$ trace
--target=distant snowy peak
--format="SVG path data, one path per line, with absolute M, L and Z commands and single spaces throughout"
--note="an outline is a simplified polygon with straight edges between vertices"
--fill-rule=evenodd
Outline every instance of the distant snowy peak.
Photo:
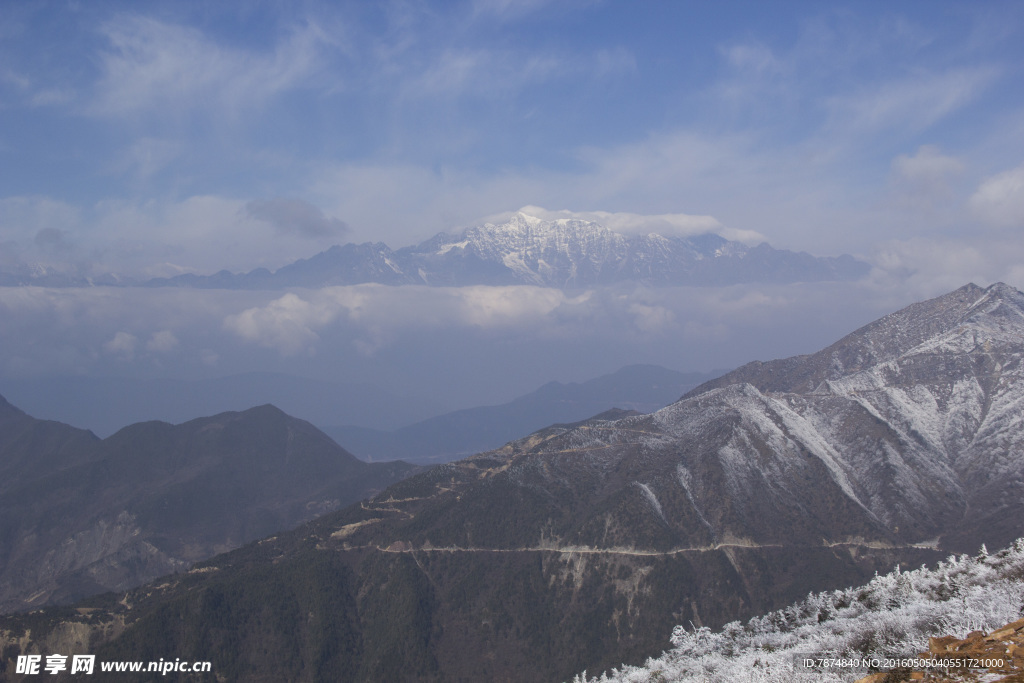
M 520 212 L 512 215 L 507 222 L 471 227 L 454 236 L 442 233 L 424 243 L 397 251 L 403 262 L 415 262 L 415 271 L 427 284 L 530 284 L 571 289 L 634 281 L 649 285 L 708 285 L 759 282 L 774 283 L 857 279 L 868 271 L 868 266 L 849 257 L 823 258 L 773 248 L 764 243 L 754 248 L 711 233 L 682 237 L 655 234 L 631 235 L 619 234 L 595 222 L 574 218 L 546 220 Z
M 520 212 L 513 215 L 507 222 L 499 224 L 490 223 L 466 229 L 448 244 L 465 249 L 472 245 L 481 252 L 504 256 L 511 253 L 527 254 L 560 253 L 567 257 L 580 256 L 598 261 L 613 261 L 625 259 L 633 252 L 655 252 L 673 245 L 687 245 L 692 252 L 690 256 L 696 259 L 736 255 L 746 253 L 750 249 L 741 243 L 729 241 L 713 233 L 705 233 L 692 238 L 667 237 L 654 233 L 644 235 L 628 236 L 613 231 L 595 222 L 573 218 L 546 220 Z
M 653 234 L 627 235 L 615 232 L 595 222 L 574 218 L 547 220 L 519 212 L 503 223 L 470 227 L 457 234 L 440 233 L 422 243 L 393 251 L 382 243 L 338 246 L 282 268 L 273 274 L 263 269 L 242 275 L 186 276 L 151 281 L 148 285 L 239 288 L 310 287 L 367 283 L 447 286 L 524 284 L 572 289 L 631 282 L 654 286 L 695 285 L 851 280 L 863 276 L 870 267 L 848 256 L 824 257 L 776 249 L 764 243 L 753 248 L 712 233 L 682 237 Z

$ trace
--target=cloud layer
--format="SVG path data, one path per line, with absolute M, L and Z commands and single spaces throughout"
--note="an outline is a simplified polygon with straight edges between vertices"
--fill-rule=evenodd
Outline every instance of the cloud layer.
M 203 377 L 261 370 L 303 374 L 324 379 L 368 382 L 412 394 L 443 396 L 447 405 L 468 405 L 508 399 L 554 379 L 579 382 L 631 363 L 655 363 L 682 370 L 701 370 L 814 351 L 867 322 L 904 305 L 965 283 L 956 273 L 940 279 L 907 277 L 899 272 L 913 267 L 915 259 L 939 261 L 955 272 L 979 266 L 978 255 L 953 247 L 938 251 L 895 245 L 884 255 L 890 271 L 877 271 L 865 282 L 761 287 L 663 288 L 624 287 L 573 294 L 530 286 L 441 288 L 364 285 L 278 293 L 205 290 L 90 288 L 86 289 L 0 288 L 0 377 L 51 375 L 105 375 Z
M 624 232 L 704 232 L 822 255 L 851 252 L 875 266 L 864 282 L 806 287 L 594 291 L 579 297 L 537 288 L 339 288 L 281 293 L 169 290 L 0 288 L 0 376 L 63 373 L 203 376 L 266 369 L 361 379 L 485 399 L 529 390 L 550 379 L 585 379 L 636 361 L 692 370 L 811 350 L 900 305 L 974 282 L 1024 284 L 1024 86 L 1024 7 L 1014 2 L 828 6 L 804 3 L 720 5 L 471 0 L 462 2 L 138 4 L 101 0 L 89 3 L 9 4 L 0 36 L 0 271 L 148 277 L 277 268 L 343 241 L 383 241 L 396 248 L 524 208 L 538 216 L 587 218 Z

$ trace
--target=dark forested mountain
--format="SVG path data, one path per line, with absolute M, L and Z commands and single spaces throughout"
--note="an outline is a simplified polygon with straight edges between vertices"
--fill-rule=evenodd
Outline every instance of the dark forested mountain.
M 451 412 L 391 431 L 378 430 L 352 426 L 324 427 L 324 431 L 359 457 L 375 461 L 400 459 L 423 464 L 445 462 L 501 446 L 507 442 L 553 423 L 574 422 L 597 414 L 613 407 L 645 413 L 652 412 L 678 399 L 680 395 L 719 373 L 681 373 L 654 365 L 631 365 L 609 374 L 581 383 L 551 382 L 530 393 L 505 404 L 472 408 Z
M 782 606 L 812 591 L 855 585 L 898 562 L 915 567 L 955 549 L 1000 544 L 1024 533 L 1021 354 L 1024 350 L 1024 294 L 1000 284 L 985 289 L 972 285 L 892 314 L 851 334 L 818 354 L 746 366 L 693 390 L 677 402 L 652 414 L 552 426 L 498 449 L 437 467 L 393 485 L 370 501 L 320 518 L 297 530 L 214 559 L 197 570 L 121 596 L 94 599 L 87 617 L 67 610 L 0 621 L 9 658 L 26 648 L 49 649 L 85 629 L 99 658 L 144 660 L 168 656 L 212 661 L 222 680 L 563 680 L 584 669 L 597 671 L 659 653 L 675 623 L 715 626 Z
M 0 398 L 0 610 L 9 611 L 69 600 L 113 589 L 124 589 L 169 572 L 187 569 L 192 563 L 300 523 L 378 491 L 418 468 L 405 463 L 366 464 L 354 457 L 308 423 L 290 417 L 270 405 L 173 425 L 156 421 L 132 425 L 103 440 L 86 431 L 30 417 Z
M 534 285 L 572 289 L 634 281 L 650 285 L 721 285 L 756 282 L 781 283 L 856 279 L 867 273 L 869 266 L 846 255 L 834 258 L 774 249 L 766 243 L 753 247 L 709 233 L 690 237 L 663 236 L 655 234 L 628 236 L 611 231 L 595 223 L 577 219 L 542 220 L 519 212 L 505 224 L 472 227 L 457 235 L 439 234 L 417 245 L 392 250 L 384 243 L 335 246 L 308 259 L 296 261 L 273 272 L 261 268 L 242 275 L 224 271 L 208 276 L 190 274 L 148 281 L 147 285 L 216 288 L 267 289 L 377 283 L 390 285 L 411 284 L 446 286 L 487 285 Z

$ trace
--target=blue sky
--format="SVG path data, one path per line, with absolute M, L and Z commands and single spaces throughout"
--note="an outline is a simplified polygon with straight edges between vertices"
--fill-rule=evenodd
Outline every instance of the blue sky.
M 0 375 L 41 372 L 201 375 L 264 368 L 342 376 L 349 356 L 402 380 L 401 371 L 449 354 L 450 381 L 483 401 L 489 387 L 504 386 L 502 399 L 551 379 L 585 379 L 638 360 L 697 370 L 811 350 L 894 308 L 971 282 L 1024 284 L 1024 6 L 1019 2 L 757 2 L 474 0 L 442 2 L 99 2 L 5 2 L 0 10 L 0 267 L 21 262 L 143 276 L 280 266 L 344 241 L 383 241 L 395 248 L 529 205 L 556 211 L 689 215 L 772 245 L 824 255 L 852 253 L 874 266 L 865 281 L 839 286 L 595 294 L 587 300 L 533 290 L 395 291 L 368 288 L 291 294 L 95 291 L 1 291 Z M 481 373 L 503 355 L 515 376 L 509 385 Z M 538 353 L 550 353 L 559 362 L 537 363 Z
M 42 2 L 5 5 L 0 40 L 0 242 L 31 252 L 43 227 L 59 229 L 63 242 L 120 271 L 274 267 L 337 242 L 381 239 L 395 247 L 529 204 L 555 210 L 709 214 L 732 229 L 757 231 L 775 245 L 826 254 L 848 251 L 868 256 L 893 239 L 959 239 L 968 231 L 1020 227 L 1022 200 L 1004 196 L 1024 177 L 1024 5 L 1012 2 L 565 2 L 481 0 L 475 2 L 229 3 Z M 306 203 L 310 229 L 276 227 L 247 215 L 245 203 L 283 198 Z

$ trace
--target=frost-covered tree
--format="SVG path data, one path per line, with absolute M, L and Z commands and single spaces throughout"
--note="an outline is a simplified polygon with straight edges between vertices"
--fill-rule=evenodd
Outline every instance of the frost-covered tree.
M 865 673 L 848 670 L 829 672 L 801 669 L 797 663 L 806 655 L 845 658 L 912 656 L 926 649 L 929 636 L 952 635 L 962 638 L 970 631 L 993 629 L 1024 616 L 1024 539 L 1017 540 L 1011 547 L 991 555 L 983 545 L 977 557 L 952 555 L 935 567 L 903 572 L 900 567 L 885 575 L 878 575 L 862 587 L 811 594 L 800 602 L 743 623 L 733 621 L 719 630 L 677 626 L 671 637 L 673 648 L 637 667 L 627 666 L 590 679 L 585 672 L 574 679 L 574 683 L 735 682 L 765 683 L 854 681 Z

